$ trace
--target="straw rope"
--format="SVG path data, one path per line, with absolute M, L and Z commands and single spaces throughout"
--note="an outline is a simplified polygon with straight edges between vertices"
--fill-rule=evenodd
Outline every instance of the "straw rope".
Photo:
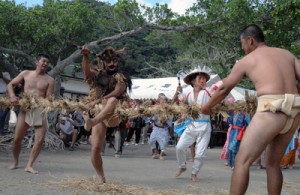
M 183 104 L 178 105 L 176 104 L 170 104 L 160 105 L 153 107 L 150 101 L 146 101 L 142 103 L 139 107 L 133 108 L 129 108 L 127 102 L 122 102 L 120 100 L 115 110 L 115 114 L 116 114 L 122 118 L 131 118 L 139 116 L 152 116 L 156 114 L 160 116 L 162 122 L 167 120 L 168 117 L 172 116 L 176 116 L 184 114 L 188 116 L 196 119 L 201 111 L 201 105 L 197 105 L 195 104 L 191 105 Z M 29 96 L 25 94 L 19 101 L 19 107 L 25 111 L 29 111 L 35 108 L 44 108 L 43 112 L 47 112 L 55 110 L 62 113 L 66 113 L 76 111 L 89 111 L 93 114 L 99 113 L 103 108 L 105 104 L 103 103 L 98 104 L 93 108 L 88 107 L 86 100 L 83 99 L 78 102 L 64 99 L 60 100 L 47 99 Z M 224 101 L 217 105 L 212 109 L 212 115 L 220 114 L 226 117 L 229 110 L 233 110 L 239 112 L 246 112 L 252 115 L 254 114 L 257 106 L 256 96 L 250 96 L 246 95 L 245 101 L 237 101 L 233 103 L 228 103 Z M 12 107 L 12 106 L 8 97 L 2 97 L 0 100 L 0 107 L 5 109 Z

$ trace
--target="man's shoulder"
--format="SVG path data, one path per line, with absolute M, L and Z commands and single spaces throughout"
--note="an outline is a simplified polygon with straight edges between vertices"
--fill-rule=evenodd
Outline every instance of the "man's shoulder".
M 21 71 L 19 75 L 21 74 L 22 75 L 28 75 L 33 73 L 35 71 L 29 70 L 24 70 L 22 71 Z
M 47 74 L 45 74 L 45 79 L 46 77 L 49 82 L 54 82 L 54 78 L 51 76 Z

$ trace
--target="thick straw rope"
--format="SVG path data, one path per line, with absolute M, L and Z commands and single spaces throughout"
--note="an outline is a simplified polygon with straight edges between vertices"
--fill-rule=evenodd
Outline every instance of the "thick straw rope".
M 183 114 L 196 119 L 201 111 L 201 106 L 194 104 L 195 105 L 179 104 L 181 105 L 173 104 L 160 105 L 153 107 L 149 101 L 144 101 L 139 107 L 135 108 L 129 108 L 127 102 L 119 103 L 118 104 L 115 110 L 115 114 L 122 118 L 131 118 L 139 116 L 152 116 L 156 114 L 160 116 L 160 121 L 162 122 L 167 121 L 167 118 L 171 116 L 180 116 Z M 98 113 L 103 109 L 104 104 L 98 104 L 92 109 L 87 106 L 87 102 L 83 100 L 78 101 L 60 100 L 46 99 L 29 96 L 24 94 L 19 101 L 19 106 L 22 110 L 29 111 L 35 108 L 44 108 L 44 112 L 56 110 L 62 113 L 77 111 L 90 111 L 93 115 Z M 256 96 L 248 96 L 246 93 L 245 101 L 239 101 L 232 103 L 228 103 L 224 101 L 219 104 L 212 109 L 212 115 L 220 114 L 226 117 L 229 110 L 233 110 L 239 112 L 247 112 L 252 116 L 255 112 L 257 105 Z M 2 97 L 0 100 L 0 107 L 4 108 L 8 108 L 12 107 L 12 106 L 8 97 Z

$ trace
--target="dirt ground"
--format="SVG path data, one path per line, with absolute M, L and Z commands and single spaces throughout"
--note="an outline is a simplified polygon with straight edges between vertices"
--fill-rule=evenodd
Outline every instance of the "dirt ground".
M 9 195 L 13 194 L 40 195 L 91 194 L 162 194 L 166 195 L 170 194 L 228 194 L 228 190 L 230 185 L 231 169 L 225 166 L 223 161 L 219 160 L 219 156 L 221 148 L 208 149 L 207 158 L 199 174 L 200 182 L 193 182 L 190 180 L 191 168 L 191 163 L 188 163 L 188 170 L 178 178 L 174 178 L 174 173 L 177 168 L 175 152 L 175 146 L 168 146 L 167 155 L 164 161 L 157 159 L 152 159 L 150 149 L 148 145 L 130 145 L 124 147 L 123 155 L 119 158 L 115 158 L 113 149 L 107 147 L 103 157 L 104 163 L 104 167 L 107 183 L 101 186 L 94 186 L 92 181 L 96 176 L 90 161 L 90 145 L 81 145 L 74 151 L 67 150 L 58 152 L 54 152 L 43 150 L 34 165 L 35 168 L 39 170 L 39 174 L 35 175 L 25 172 L 24 169 L 28 159 L 29 153 L 29 149 L 23 149 L 20 158 L 19 169 L 13 170 L 8 169 L 12 156 L 10 151 L 0 151 L 0 194 Z M 289 169 L 283 170 L 284 182 L 282 194 L 287 195 L 293 195 L 300 194 L 300 162 L 298 158 L 294 169 Z M 247 194 L 267 194 L 266 174 L 264 170 L 260 170 L 253 166 L 250 173 L 250 182 Z

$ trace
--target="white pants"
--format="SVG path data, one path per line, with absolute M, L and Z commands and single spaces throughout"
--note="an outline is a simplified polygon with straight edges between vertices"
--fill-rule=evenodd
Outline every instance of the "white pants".
M 186 151 L 190 145 L 191 146 L 194 142 L 196 142 L 195 151 L 195 157 L 194 162 L 192 168 L 192 174 L 193 174 L 197 175 L 201 168 L 203 164 L 203 161 L 206 156 L 206 152 L 210 139 L 211 134 L 211 130 L 210 123 L 209 124 L 204 130 L 203 127 L 193 128 L 187 128 L 184 132 L 180 138 L 178 143 L 176 147 L 176 151 L 177 159 L 179 166 L 179 168 L 186 168 Z
M 168 144 L 169 138 L 169 132 L 168 128 L 161 128 L 154 126 L 153 129 L 152 133 L 151 133 L 149 142 L 151 149 L 157 148 L 156 147 L 156 141 L 157 141 L 160 147 L 160 150 L 164 153 Z

